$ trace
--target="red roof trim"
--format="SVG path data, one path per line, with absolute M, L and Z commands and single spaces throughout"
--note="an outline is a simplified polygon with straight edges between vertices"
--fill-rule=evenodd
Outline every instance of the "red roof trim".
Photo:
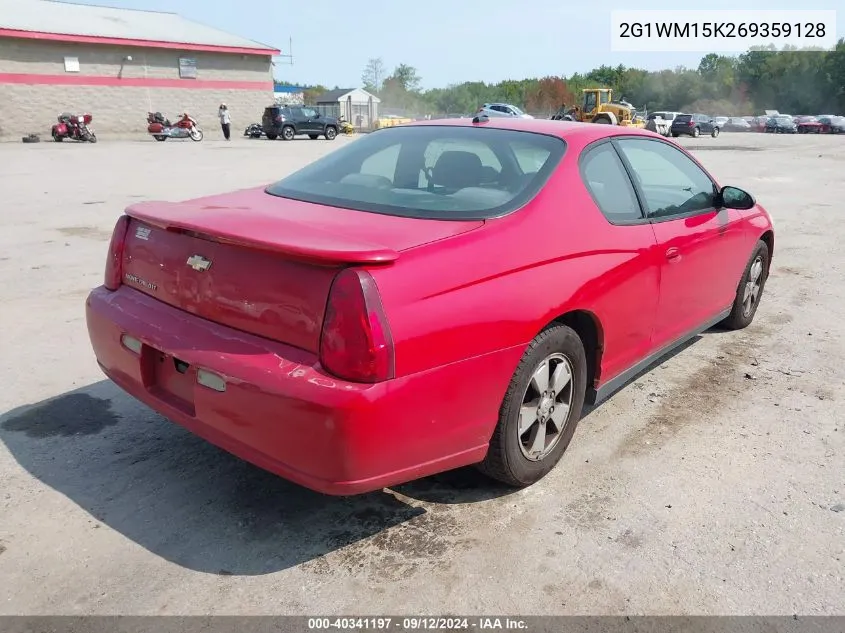
M 0 73 L 0 84 L 42 85 L 132 87 L 199 89 L 236 90 L 256 90 L 267 91 L 268 95 L 273 92 L 273 81 L 241 81 L 135 77 L 121 78 L 113 76 L 96 76 L 73 74 L 50 75 L 14 73 Z
M 199 51 L 234 54 L 271 56 L 280 54 L 280 50 L 245 47 L 237 47 L 189 43 L 167 42 L 148 40 L 50 33 L 0 28 L 0 37 L 8 37 L 24 39 L 102 45 L 109 45 L 194 51 Z

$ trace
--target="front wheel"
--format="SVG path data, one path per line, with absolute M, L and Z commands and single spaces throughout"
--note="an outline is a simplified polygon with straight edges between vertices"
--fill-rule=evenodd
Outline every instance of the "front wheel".
M 713 132 L 712 130 L 711 136 L 714 138 L 718 137 L 720 133 L 720 131 L 718 127 L 714 127 Z
M 190 137 L 193 141 L 197 142 L 202 140 L 204 135 L 201 129 L 195 127 L 190 130 Z
M 752 323 L 769 273 L 769 259 L 770 255 L 768 245 L 760 239 L 757 243 L 740 281 L 730 315 L 723 322 L 723 326 L 732 330 L 743 329 Z
M 89 133 L 86 140 L 91 143 L 96 143 L 97 139 L 96 134 L 92 133 Z
M 331 126 L 328 126 L 325 130 L 325 138 L 330 141 L 335 139 L 337 135 L 337 131 L 335 127 Z
M 54 142 L 63 142 L 64 138 L 57 133 L 58 132 L 52 131 L 52 135 Z
M 154 135 L 155 140 L 158 141 L 162 142 L 167 140 L 167 136 L 161 135 Z
M 587 383 L 587 364 L 583 343 L 575 331 L 565 325 L 553 325 L 544 330 L 530 343 L 513 376 L 500 409 L 499 419 L 490 442 L 487 454 L 479 469 L 490 477 L 512 486 L 523 487 L 538 481 L 556 465 L 570 443 L 581 415 Z

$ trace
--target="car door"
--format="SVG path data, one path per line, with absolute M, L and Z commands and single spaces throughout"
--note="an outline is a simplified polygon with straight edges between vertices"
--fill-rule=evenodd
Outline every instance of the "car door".
M 601 272 L 590 284 L 590 293 L 594 298 L 593 309 L 603 324 L 604 335 L 601 374 L 603 384 L 616 377 L 650 354 L 653 348 L 652 337 L 659 301 L 659 279 L 662 263 L 651 224 L 642 211 L 629 176 L 616 149 L 611 142 L 604 140 L 587 147 L 579 158 L 580 176 L 607 225 L 606 230 L 592 231 L 585 238 L 585 251 L 599 263 Z M 596 246 L 588 246 L 591 239 L 598 239 Z
M 700 131 L 704 134 L 709 134 L 713 132 L 714 126 L 713 120 L 709 116 L 705 115 L 697 115 L 699 121 L 699 125 Z
M 304 133 L 313 134 L 317 133 L 322 134 L 324 131 L 323 127 L 323 122 L 318 115 L 317 111 L 312 108 L 301 107 L 300 109 L 302 120 L 301 131 Z
M 654 342 L 659 347 L 691 333 L 730 307 L 748 256 L 742 212 L 718 207 L 717 186 L 703 168 L 675 145 L 658 139 L 627 137 L 615 141 L 634 179 L 638 194 L 653 228 L 658 248 L 662 254 L 660 297 L 655 324 Z
M 298 107 L 290 107 L 288 116 L 290 121 L 294 124 L 295 130 L 297 134 L 304 134 L 308 132 L 307 120 L 302 111 L 302 108 Z

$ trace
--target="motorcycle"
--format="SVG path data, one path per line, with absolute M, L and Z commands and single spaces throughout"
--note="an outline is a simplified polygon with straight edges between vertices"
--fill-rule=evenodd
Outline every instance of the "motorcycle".
M 353 135 L 355 132 L 354 128 L 351 123 L 346 120 L 342 115 L 338 120 L 340 128 L 340 133 L 347 135 Z
M 256 123 L 251 124 L 245 129 L 244 134 L 245 137 L 253 138 L 257 139 L 265 135 L 262 125 Z
M 88 127 L 92 120 L 92 115 L 87 113 L 80 115 L 74 115 L 67 113 L 62 113 L 57 117 L 58 123 L 53 125 L 51 131 L 52 136 L 55 142 L 61 142 L 66 138 L 84 142 L 97 143 L 97 138 L 94 132 Z
M 203 133 L 196 120 L 186 113 L 182 114 L 180 119 L 174 123 L 163 116 L 161 112 L 150 112 L 147 119 L 148 125 L 147 131 L 158 141 L 165 141 L 169 138 L 190 138 L 194 141 L 201 141 L 203 138 Z

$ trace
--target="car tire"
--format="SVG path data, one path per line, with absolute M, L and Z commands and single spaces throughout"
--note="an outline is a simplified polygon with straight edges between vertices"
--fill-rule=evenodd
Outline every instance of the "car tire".
M 552 325 L 543 330 L 528 346 L 511 380 L 500 409 L 498 422 L 490 441 L 486 457 L 478 466 L 479 470 L 490 477 L 511 486 L 524 487 L 532 484 L 544 477 L 558 462 L 566 450 L 573 436 L 580 418 L 585 396 L 587 380 L 587 362 L 583 343 L 575 331 L 565 325 Z M 555 386 L 555 375 L 560 377 Z M 541 432 L 543 440 L 537 440 Z
M 281 136 L 283 140 L 288 141 L 293 140 L 295 136 L 295 129 L 291 126 L 284 126 L 281 131 Z
M 700 128 L 697 126 L 696 126 L 693 131 L 692 137 L 698 138 L 700 135 Z
M 267 139 L 272 141 L 277 139 L 277 135 L 274 133 L 267 133 L 266 135 Z
M 317 134 L 310 134 L 308 135 L 311 140 L 317 140 L 319 137 L 319 135 Z
M 770 255 L 768 245 L 760 239 L 756 245 L 740 281 L 730 315 L 721 323 L 724 327 L 731 330 L 738 330 L 747 327 L 752 323 L 764 289 L 769 273 L 769 261 Z
M 330 141 L 334 140 L 337 136 L 337 129 L 333 126 L 327 126 L 325 130 L 325 138 Z
M 720 131 L 718 127 L 714 127 L 713 132 L 712 130 L 711 136 L 714 138 L 718 137 L 720 133 Z

